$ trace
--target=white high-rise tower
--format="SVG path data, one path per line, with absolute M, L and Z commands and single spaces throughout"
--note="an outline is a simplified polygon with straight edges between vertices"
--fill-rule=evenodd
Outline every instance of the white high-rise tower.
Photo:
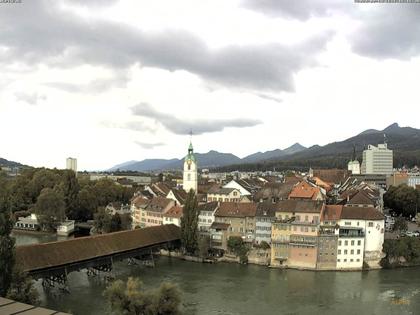
M 73 170 L 76 174 L 77 176 L 77 160 L 78 159 L 74 158 L 69 157 L 68 159 L 67 157 L 66 164 L 66 169 Z
M 188 153 L 184 160 L 183 182 L 183 189 L 187 192 L 189 192 L 191 188 L 192 189 L 197 193 L 198 178 L 198 171 L 197 162 L 194 155 L 191 141 L 188 149 Z

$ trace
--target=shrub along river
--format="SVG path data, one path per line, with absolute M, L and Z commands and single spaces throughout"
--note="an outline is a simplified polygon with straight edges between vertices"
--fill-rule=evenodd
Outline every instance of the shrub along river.
M 140 266 L 131 266 L 124 262 L 117 263 L 114 267 L 113 274 L 117 279 L 126 279 L 131 276 L 141 278 L 146 288 L 157 287 L 163 281 L 170 281 L 177 284 L 183 292 L 183 314 L 216 314 L 220 315 L 247 314 L 311 314 L 376 314 L 380 315 L 397 314 L 420 314 L 420 267 L 400 269 L 362 272 L 320 272 L 271 269 L 266 267 L 223 263 L 213 264 L 202 264 L 182 261 L 173 258 L 161 257 L 156 261 L 155 268 Z M 102 293 L 106 285 L 104 278 L 88 277 L 85 272 L 74 272 L 69 275 L 68 282 L 69 293 L 58 294 L 56 290 L 45 294 L 38 280 L 37 285 L 43 305 L 49 308 L 72 313 L 76 315 L 101 314 L 110 314 L 108 307 Z M 55 235 L 43 235 L 14 233 L 18 245 L 58 240 Z

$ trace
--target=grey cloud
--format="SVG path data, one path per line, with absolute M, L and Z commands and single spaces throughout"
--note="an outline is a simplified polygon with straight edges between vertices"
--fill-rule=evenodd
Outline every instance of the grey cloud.
M 277 97 L 266 94 L 261 93 L 257 93 L 256 96 L 258 96 L 260 98 L 272 101 L 279 103 L 282 103 L 283 101 L 282 99 Z
M 223 131 L 226 128 L 232 127 L 237 128 L 252 127 L 261 124 L 261 121 L 253 119 L 214 119 L 204 120 L 200 119 L 194 120 L 183 120 L 174 116 L 157 111 L 149 105 L 145 103 L 141 103 L 132 107 L 133 114 L 140 117 L 153 119 L 158 123 L 162 124 L 165 128 L 173 133 L 181 135 L 186 135 L 192 132 L 197 135 L 207 133 Z
M 129 79 L 128 75 L 124 73 L 115 74 L 115 76 L 111 78 L 102 79 L 96 79 L 88 83 L 84 84 L 78 84 L 62 82 L 50 82 L 44 83 L 44 85 L 50 87 L 63 90 L 70 93 L 91 93 L 93 94 L 105 92 L 110 89 L 116 87 L 125 87 Z
M 160 142 L 158 143 L 146 143 L 138 141 L 135 141 L 136 144 L 145 149 L 152 149 L 159 146 L 163 146 L 165 144 Z
M 408 59 L 412 57 L 420 55 L 420 4 L 402 4 L 396 5 L 389 4 L 380 6 L 373 10 L 364 12 L 360 19 L 362 23 L 350 37 L 350 41 L 354 52 L 364 56 L 382 59 L 390 58 L 401 59 Z
M 44 95 L 41 95 L 35 92 L 34 93 L 22 92 L 17 92 L 13 95 L 15 95 L 15 97 L 18 101 L 22 101 L 27 103 L 31 105 L 35 105 L 40 101 L 46 100 L 48 98 Z
M 242 6 L 246 8 L 261 12 L 269 16 L 277 17 L 278 16 L 301 20 L 306 20 L 312 17 L 328 16 L 330 14 L 335 11 L 350 10 L 354 5 L 353 1 L 339 0 L 242 0 Z
M 123 123 L 119 122 L 107 121 L 102 121 L 101 124 L 104 127 L 109 128 L 113 128 L 126 129 L 134 131 L 146 132 L 155 133 L 157 129 L 153 127 L 143 121 L 128 121 Z
M 275 43 L 263 45 L 229 46 L 213 51 L 199 38 L 185 31 L 173 30 L 158 32 L 147 32 L 122 24 L 100 20 L 87 21 L 69 13 L 62 11 L 51 1 L 27 1 L 21 6 L 5 6 L 0 12 L 0 43 L 10 48 L 9 57 L 28 63 L 44 63 L 61 67 L 69 67 L 86 63 L 120 69 L 136 64 L 142 66 L 157 67 L 171 71 L 186 70 L 214 83 L 233 87 L 277 91 L 294 91 L 293 75 L 303 68 L 316 65 L 316 55 L 324 49 L 326 43 L 331 37 L 331 33 L 326 33 L 310 40 L 294 46 L 287 46 Z M 60 84 L 59 87 L 75 91 L 74 86 Z

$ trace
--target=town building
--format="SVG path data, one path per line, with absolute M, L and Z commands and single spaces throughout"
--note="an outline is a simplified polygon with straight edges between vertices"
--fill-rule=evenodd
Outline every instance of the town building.
M 219 202 L 216 201 L 212 201 L 214 202 L 210 202 L 201 204 L 198 205 L 199 218 L 198 216 L 198 228 L 200 232 L 209 232 L 211 226 L 215 220 L 215 213 L 219 206 Z
M 181 220 L 183 213 L 183 207 L 181 206 L 177 205 L 172 207 L 163 215 L 163 224 L 173 224 L 179 227 L 181 227 Z
M 306 181 L 303 181 L 294 186 L 289 195 L 289 199 L 314 200 L 323 200 L 325 199 L 323 194 L 320 188 Z
M 246 186 L 244 181 L 242 180 L 240 185 L 239 181 L 233 180 L 231 180 L 231 181 L 224 185 L 223 188 L 231 188 L 236 189 L 240 191 L 241 196 L 249 196 L 251 195 L 251 191 L 246 189 L 245 186 Z
M 337 267 L 337 252 L 339 228 L 338 224 L 341 216 L 342 206 L 338 205 L 326 205 L 324 210 L 321 216 L 321 223 L 319 229 L 318 244 L 318 248 L 317 269 L 324 270 L 335 270 Z
M 343 206 L 339 223 L 339 233 L 337 257 L 337 269 L 362 269 L 364 261 L 370 268 L 379 268 L 379 261 L 383 258 L 382 249 L 384 240 L 385 224 L 385 219 L 383 214 L 378 210 L 372 207 L 363 207 Z
M 184 205 L 187 198 L 187 193 L 182 189 L 180 189 L 172 188 L 167 195 L 166 198 L 171 199 L 175 201 L 176 205 Z
M 253 242 L 255 238 L 255 219 L 257 204 L 253 203 L 242 203 L 226 202 L 222 202 L 218 208 L 215 213 L 215 223 L 220 223 L 229 224 L 226 234 L 225 238 L 228 239 L 232 236 L 237 236 L 241 237 L 246 242 Z
M 378 146 L 369 145 L 367 149 L 363 151 L 363 159 L 361 169 L 361 174 L 375 174 L 388 175 L 392 174 L 393 170 L 393 151 L 388 148 L 387 143 L 382 144 L 378 144 Z
M 157 226 L 163 224 L 163 215 L 171 208 L 175 205 L 175 201 L 171 199 L 160 197 L 155 197 L 150 200 L 139 197 L 133 200 L 132 205 L 132 215 L 133 221 L 132 223 L 134 227 L 138 226 L 142 228 L 144 227 Z
M 255 219 L 256 223 L 255 232 L 255 240 L 258 245 L 263 241 L 271 245 L 272 223 L 275 219 L 275 215 L 277 208 L 275 203 L 271 202 L 265 202 L 263 203 L 257 203 L 257 209 Z
M 72 158 L 70 157 L 66 159 L 66 169 L 71 170 L 75 172 L 77 175 L 77 160 L 76 158 Z
M 24 217 L 19 217 L 17 221 L 14 226 L 15 229 L 17 229 L 35 231 L 40 229 L 40 227 L 36 214 L 31 214 L 30 216 Z
M 183 183 L 183 189 L 188 193 L 191 189 L 195 191 L 197 194 L 198 178 L 198 167 L 196 159 L 193 151 L 193 147 L 191 141 L 188 149 L 188 153 L 184 160 Z
M 214 201 L 225 202 L 239 202 L 241 199 L 241 193 L 239 189 L 235 188 L 225 188 L 213 187 L 208 191 L 207 196 L 207 201 L 210 202 Z

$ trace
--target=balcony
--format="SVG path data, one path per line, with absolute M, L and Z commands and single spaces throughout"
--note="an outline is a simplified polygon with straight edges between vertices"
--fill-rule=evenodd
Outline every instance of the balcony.
M 365 237 L 365 234 L 362 229 L 349 229 L 351 228 L 341 229 L 340 227 L 339 233 L 339 237 L 348 238 L 353 238 L 351 237 L 357 238 L 361 238 Z

